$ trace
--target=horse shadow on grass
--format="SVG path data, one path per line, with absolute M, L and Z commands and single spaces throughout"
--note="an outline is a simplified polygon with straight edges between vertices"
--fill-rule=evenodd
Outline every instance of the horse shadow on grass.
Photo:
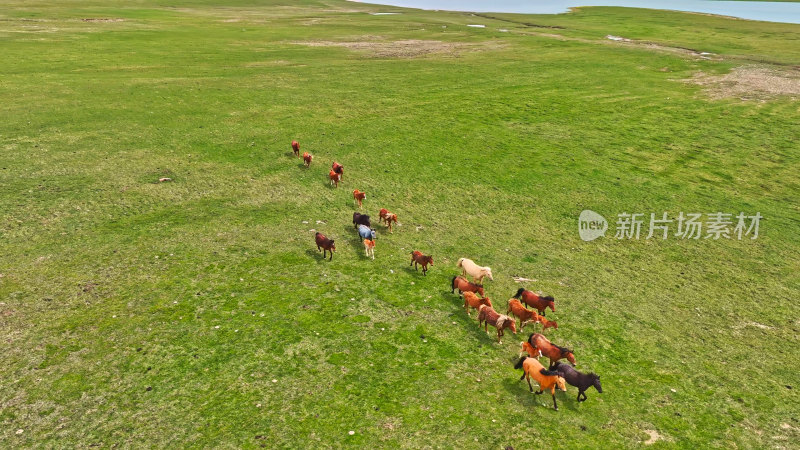
M 441 292 L 441 297 L 447 302 L 453 305 L 457 311 L 453 315 L 464 327 L 472 331 L 478 341 L 479 346 L 488 345 L 497 345 L 496 332 L 495 328 L 490 326 L 488 334 L 484 331 L 484 327 L 478 327 L 477 316 L 477 310 L 470 311 L 469 317 L 464 310 L 464 301 L 462 297 L 455 293 L 445 290 Z M 506 333 L 504 339 L 508 338 L 514 334 Z
M 541 412 L 549 411 L 552 413 L 558 413 L 553 407 L 552 399 L 549 390 L 537 395 L 538 385 L 534 380 L 530 380 L 535 392 L 530 392 L 527 381 L 519 379 L 522 373 L 522 370 L 516 370 L 513 378 L 504 378 L 502 382 L 504 388 L 512 395 L 516 398 L 519 405 L 532 411 Z M 570 410 L 576 410 L 575 401 L 569 402 L 570 391 L 564 392 L 557 389 L 555 395 L 560 410 L 566 408 Z M 515 357 L 511 367 L 519 359 Z
M 322 251 L 318 251 L 313 248 L 310 248 L 305 251 L 307 255 L 313 259 L 317 260 L 319 262 L 323 260 L 324 259 L 325 261 L 329 261 L 330 255 L 330 254 L 326 252 L 326 255 L 323 259 L 323 253 Z
M 361 257 L 361 259 L 372 259 L 366 256 L 362 239 L 355 228 L 350 225 L 345 225 L 343 228 L 345 238 L 350 245 L 347 247 L 350 247 L 356 255 Z

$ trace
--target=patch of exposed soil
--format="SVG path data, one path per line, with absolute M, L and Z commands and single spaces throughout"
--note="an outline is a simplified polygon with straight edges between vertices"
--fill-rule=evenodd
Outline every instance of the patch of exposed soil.
M 122 22 L 125 20 L 121 18 L 83 18 L 82 21 L 85 22 Z
M 316 47 L 344 47 L 352 50 L 359 51 L 381 58 L 411 58 L 434 54 L 448 54 L 456 56 L 466 51 L 478 50 L 488 48 L 488 46 L 483 44 L 460 43 L 446 42 L 434 40 L 412 40 L 380 41 L 370 40 L 368 41 L 308 41 L 292 42 L 295 44 Z
M 758 66 L 741 66 L 724 75 L 712 75 L 701 72 L 695 74 L 693 78 L 684 81 L 703 86 L 706 93 L 713 99 L 732 98 L 739 98 L 743 100 L 754 100 L 771 98 L 781 95 L 800 96 L 800 71 L 781 70 Z
M 663 438 L 657 431 L 653 430 L 645 430 L 646 431 L 643 431 L 649 435 L 649 439 L 643 443 L 646 445 L 651 445 Z

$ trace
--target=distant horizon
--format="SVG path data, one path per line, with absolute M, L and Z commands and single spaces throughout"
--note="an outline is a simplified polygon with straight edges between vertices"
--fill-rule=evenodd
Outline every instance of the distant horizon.
M 747 20 L 800 24 L 800 2 L 789 2 L 738 0 L 551 0 L 547 1 L 537 0 L 402 0 L 389 1 L 385 0 L 371 1 L 349 0 L 353 2 L 429 10 L 442 10 L 472 12 L 516 13 L 525 14 L 561 14 L 569 12 L 571 8 L 584 7 L 621 7 L 664 10 L 708 14 Z

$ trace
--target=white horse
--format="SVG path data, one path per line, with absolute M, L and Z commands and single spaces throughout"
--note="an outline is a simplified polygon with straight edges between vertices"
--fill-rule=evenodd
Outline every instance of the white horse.
M 474 279 L 476 283 L 481 283 L 484 277 L 488 277 L 492 282 L 493 280 L 491 268 L 487 267 L 483 267 L 479 266 L 471 260 L 466 258 L 460 258 L 457 263 L 457 267 L 462 268 L 462 275 L 470 275 Z

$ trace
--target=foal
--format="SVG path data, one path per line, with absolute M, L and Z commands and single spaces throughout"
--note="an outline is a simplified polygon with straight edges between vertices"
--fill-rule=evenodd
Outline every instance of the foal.
M 414 265 L 416 271 L 419 263 L 423 268 L 423 275 L 426 275 L 427 269 L 428 264 L 433 265 L 433 261 L 432 256 L 427 256 L 422 253 L 418 251 L 413 251 L 411 254 L 411 264 L 409 265 Z
M 392 223 L 397 224 L 398 220 L 397 219 L 397 215 L 389 212 L 384 209 L 380 210 L 383 211 L 381 212 L 386 211 L 386 212 L 381 218 L 381 220 L 385 221 L 386 225 L 391 233 L 393 228 Z
M 330 253 L 330 260 L 332 260 L 332 253 L 336 250 L 334 240 L 329 239 L 321 233 L 317 232 L 315 236 L 316 246 L 317 244 L 318 250 L 323 250 L 323 260 L 325 257 L 328 250 Z
M 310 167 L 313 157 L 310 153 L 304 151 L 303 156 L 304 163 L 306 167 Z
M 520 319 L 520 331 L 529 323 L 533 322 L 533 323 L 537 322 L 540 316 L 533 310 L 529 310 L 525 308 L 519 300 L 513 298 L 508 301 L 508 308 L 507 313 L 510 312 L 514 316 Z
M 299 157 L 299 153 L 300 147 L 298 141 L 294 140 L 291 142 L 291 146 L 295 155 Z
M 333 185 L 338 188 L 338 185 L 341 180 L 341 175 L 340 173 L 336 173 L 333 169 L 329 171 L 329 176 L 330 184 Z
M 366 256 L 370 258 L 370 255 L 373 260 L 375 259 L 374 254 L 375 243 L 374 240 L 364 239 L 363 244 L 364 242 Z
M 501 338 L 504 334 L 503 329 L 510 328 L 513 334 L 517 334 L 516 324 L 515 320 L 505 315 L 502 315 L 496 312 L 491 306 L 481 305 L 479 308 L 479 312 L 478 316 L 479 326 L 483 324 L 486 332 L 488 333 L 488 324 L 492 324 L 497 330 L 498 343 L 502 344 Z
M 473 309 L 478 309 L 483 305 L 487 306 L 491 308 L 492 306 L 490 299 L 487 297 L 479 298 L 475 293 L 467 291 L 463 293 L 465 311 L 466 311 L 469 317 L 470 313 L 470 307 Z
M 539 385 L 539 391 L 535 394 L 541 394 L 545 389 L 549 389 L 554 403 L 554 409 L 558 410 L 555 394 L 555 388 L 557 387 L 562 391 L 566 392 L 565 379 L 559 375 L 556 371 L 545 369 L 537 359 L 532 357 L 524 356 L 514 365 L 515 369 L 523 368 L 523 374 L 519 380 L 527 378 L 531 393 L 533 389 L 529 378 L 534 378 Z
M 556 371 L 565 379 L 567 383 L 579 389 L 577 400 L 579 402 L 585 401 L 587 398 L 585 391 L 590 387 L 594 386 L 598 392 L 602 394 L 602 387 L 599 378 L 601 377 L 594 373 L 584 374 L 565 364 L 557 362 L 553 368 Z
M 365 193 L 360 191 L 356 188 L 353 192 L 354 203 L 357 203 L 360 209 L 362 208 L 362 201 L 365 199 L 366 195 Z
M 458 289 L 460 294 L 463 292 L 474 292 L 484 296 L 484 292 L 483 285 L 470 282 L 465 278 L 461 276 L 454 276 L 451 282 L 451 293 L 454 293 L 454 289 Z
M 558 325 L 556 321 L 552 321 L 547 319 L 543 316 L 539 315 L 535 322 L 537 322 L 542 324 L 542 331 L 543 333 L 546 329 L 551 327 L 555 329 L 558 329 Z

